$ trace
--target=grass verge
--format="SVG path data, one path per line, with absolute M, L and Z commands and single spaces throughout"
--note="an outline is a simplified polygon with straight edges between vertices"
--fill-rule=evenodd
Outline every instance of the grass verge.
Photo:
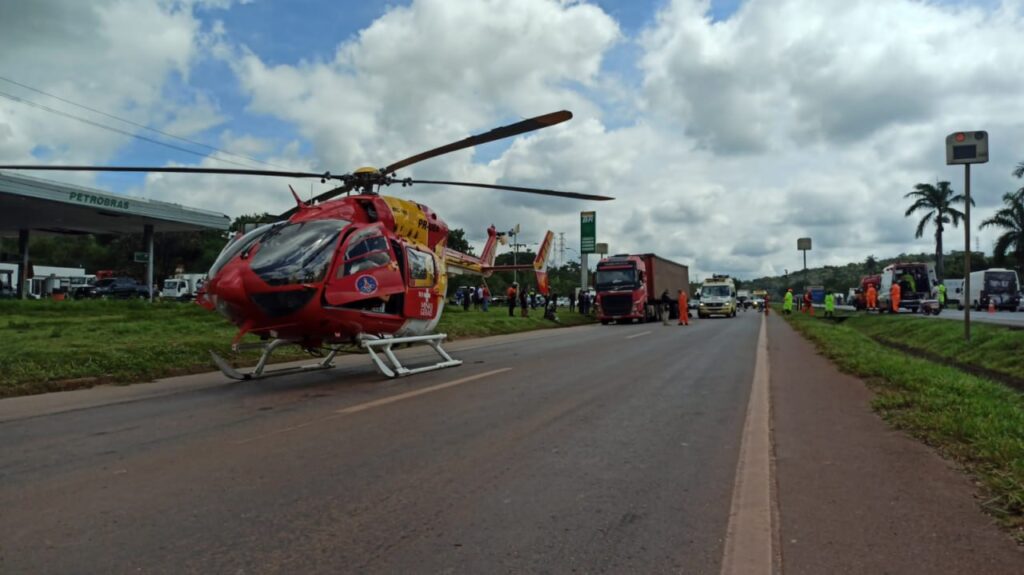
M 196 305 L 173 302 L 128 301 L 0 301 L 0 397 L 5 397 L 88 387 L 104 383 L 124 384 L 215 369 L 207 352 L 213 350 L 232 359 L 240 366 L 255 364 L 259 354 L 253 349 L 236 354 L 230 352 L 229 345 L 237 330 L 223 318 Z M 509 318 L 506 309 L 500 308 L 489 312 L 446 309 L 438 329 L 453 338 L 487 336 L 558 326 L 541 317 L 540 310 L 533 310 L 528 318 Z M 286 361 L 308 357 L 301 349 L 285 347 L 274 354 L 274 361 Z M 563 312 L 560 325 L 576 325 L 593 322 L 591 318 Z M 258 341 L 250 336 L 245 341 Z
M 904 315 L 894 316 L 890 315 L 880 316 L 863 314 L 846 320 L 846 325 L 882 342 L 903 346 L 956 364 L 966 369 L 978 368 L 1024 381 L 1024 330 L 1014 330 L 1003 326 L 972 321 L 971 342 L 964 341 L 962 323 Z
M 884 332 L 894 326 L 858 325 L 861 318 L 852 318 L 840 324 L 797 314 L 783 317 L 844 370 L 864 378 L 877 393 L 872 405 L 887 421 L 921 439 L 956 461 L 976 477 L 990 497 L 982 506 L 1014 533 L 1018 541 L 1024 542 L 1024 396 L 998 383 L 891 349 L 871 338 L 868 333 Z M 879 321 L 913 329 L 914 318 L 872 318 Z

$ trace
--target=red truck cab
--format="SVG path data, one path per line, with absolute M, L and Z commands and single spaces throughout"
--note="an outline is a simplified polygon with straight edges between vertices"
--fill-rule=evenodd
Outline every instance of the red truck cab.
M 648 298 L 646 279 L 646 267 L 640 256 L 630 255 L 617 255 L 604 259 L 598 263 L 595 278 L 595 289 L 597 296 L 597 308 L 600 321 L 604 324 L 614 321 L 642 321 L 646 319 L 645 307 Z
M 598 263 L 594 286 L 597 298 L 597 315 L 602 324 L 621 321 L 640 322 L 657 320 L 660 312 L 660 296 L 667 291 L 671 300 L 672 317 L 678 317 L 676 305 L 679 290 L 688 288 L 688 267 L 649 253 L 645 254 L 620 254 L 605 258 Z

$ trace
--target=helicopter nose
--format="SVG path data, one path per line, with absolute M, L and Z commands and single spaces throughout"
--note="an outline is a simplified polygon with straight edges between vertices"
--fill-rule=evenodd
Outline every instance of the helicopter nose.
M 243 310 L 247 301 L 247 296 L 242 276 L 239 269 L 233 266 L 224 269 L 214 278 L 209 282 L 207 287 L 208 299 L 215 309 L 224 316 L 236 323 L 243 319 Z

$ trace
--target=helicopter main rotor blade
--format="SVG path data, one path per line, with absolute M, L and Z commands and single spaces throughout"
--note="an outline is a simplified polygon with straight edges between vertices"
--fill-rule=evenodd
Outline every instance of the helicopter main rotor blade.
M 451 152 L 505 138 L 540 129 L 566 121 L 572 118 L 572 113 L 564 110 L 539 116 L 494 129 L 486 133 L 473 136 L 412 156 L 388 166 L 381 171 L 385 174 L 390 174 L 400 169 L 421 161 Z
M 242 169 L 203 168 L 189 167 L 139 167 L 117 166 L 75 166 L 53 165 L 0 165 L 0 170 L 20 170 L 61 171 L 123 172 L 153 172 L 176 173 L 195 173 L 241 175 L 252 175 L 265 176 L 332 179 L 342 179 L 342 176 L 333 175 L 328 172 L 322 173 L 264 170 Z
M 414 184 L 432 184 L 484 188 L 528 193 L 558 197 L 586 200 L 605 201 L 615 199 L 612 197 L 597 195 L 534 188 L 489 184 L 448 181 L 420 180 L 413 180 L 409 179 L 403 181 Z

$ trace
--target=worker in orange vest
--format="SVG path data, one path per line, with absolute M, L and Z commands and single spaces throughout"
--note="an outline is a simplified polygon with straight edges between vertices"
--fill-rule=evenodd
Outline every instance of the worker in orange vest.
M 866 307 L 869 311 L 873 310 L 877 310 L 877 291 L 873 283 L 869 283 L 866 293 Z
M 688 325 L 689 312 L 688 309 L 688 294 L 686 289 L 680 289 L 678 293 L 678 303 L 679 325 Z
M 898 313 L 900 305 L 901 293 L 901 289 L 899 284 L 894 282 L 891 287 L 890 292 L 891 301 L 892 309 L 891 307 L 893 313 Z

